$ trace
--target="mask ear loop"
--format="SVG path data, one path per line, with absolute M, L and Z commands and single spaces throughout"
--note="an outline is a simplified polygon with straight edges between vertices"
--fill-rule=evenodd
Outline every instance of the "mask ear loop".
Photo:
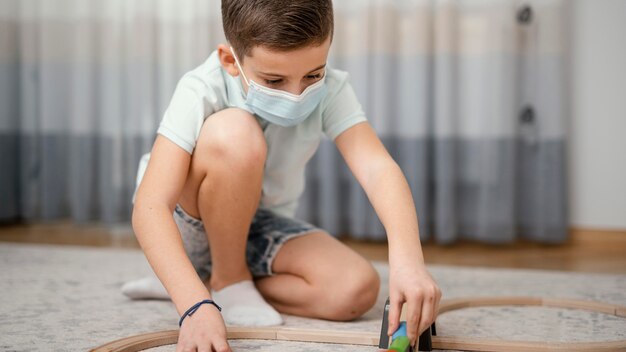
M 249 82 L 240 64 L 237 56 L 232 46 L 230 46 L 230 48 L 234 58 L 235 58 L 236 64 L 244 80 L 248 86 L 250 86 Z

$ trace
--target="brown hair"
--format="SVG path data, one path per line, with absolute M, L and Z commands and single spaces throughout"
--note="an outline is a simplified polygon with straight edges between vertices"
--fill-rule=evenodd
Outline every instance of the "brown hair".
M 225 36 L 235 50 L 240 60 L 250 53 L 253 47 L 260 46 L 281 51 L 287 51 L 297 49 L 311 45 L 321 45 L 330 35 L 332 39 L 333 29 L 333 9 L 331 0 L 222 0 L 222 17 Z

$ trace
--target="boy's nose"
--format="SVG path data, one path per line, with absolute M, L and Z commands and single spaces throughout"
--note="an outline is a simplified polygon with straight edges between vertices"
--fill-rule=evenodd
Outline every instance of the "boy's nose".
M 304 85 L 295 84 L 290 86 L 285 89 L 285 91 L 295 95 L 300 95 L 307 87 L 308 86 Z

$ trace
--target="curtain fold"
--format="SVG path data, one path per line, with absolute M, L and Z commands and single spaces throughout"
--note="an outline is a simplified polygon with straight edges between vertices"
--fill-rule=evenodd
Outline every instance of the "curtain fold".
M 451 243 L 462 238 L 492 243 L 508 243 L 520 237 L 547 243 L 558 243 L 565 240 L 567 233 L 567 201 L 565 171 L 565 88 L 567 4 L 563 1 L 467 1 L 343 1 L 335 4 L 338 20 L 331 58 L 332 65 L 348 69 L 357 94 L 361 98 L 370 121 L 407 177 L 418 212 L 422 239 L 434 238 L 438 243 Z M 326 140 L 307 171 L 307 189 L 299 215 L 317 221 L 332 232 L 367 239 L 385 239 L 385 232 L 366 196 L 345 167 L 338 160 L 334 146 Z
M 442 244 L 465 238 L 494 243 L 507 243 L 519 237 L 555 244 L 564 240 L 567 232 L 565 156 L 566 131 L 565 86 L 567 0 L 516 1 L 512 0 L 343 0 L 335 2 L 335 35 L 329 60 L 331 66 L 349 71 L 352 84 L 373 126 L 407 177 L 418 212 L 422 239 L 433 238 Z M 22 219 L 32 221 L 68 218 L 78 221 L 128 222 L 139 156 L 151 149 L 155 131 L 180 76 L 203 61 L 217 44 L 224 41 L 221 24 L 220 1 L 126 0 L 0 0 L 0 201 L 0 220 Z M 307 186 L 297 214 L 333 233 L 382 241 L 385 231 L 359 184 L 354 179 L 332 142 L 325 139 L 307 169 Z

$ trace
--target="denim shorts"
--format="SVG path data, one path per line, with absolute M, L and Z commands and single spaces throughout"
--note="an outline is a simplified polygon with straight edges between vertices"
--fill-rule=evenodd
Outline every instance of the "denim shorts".
M 282 245 L 289 240 L 313 232 L 322 230 L 310 224 L 300 220 L 284 217 L 266 209 L 258 208 L 250 225 L 246 249 L 246 260 L 253 277 L 262 277 L 272 275 L 272 263 Z M 202 221 L 187 214 L 178 204 L 174 212 L 174 219 L 181 234 L 186 253 L 199 276 L 203 280 L 210 276 L 212 264 L 207 235 Z

